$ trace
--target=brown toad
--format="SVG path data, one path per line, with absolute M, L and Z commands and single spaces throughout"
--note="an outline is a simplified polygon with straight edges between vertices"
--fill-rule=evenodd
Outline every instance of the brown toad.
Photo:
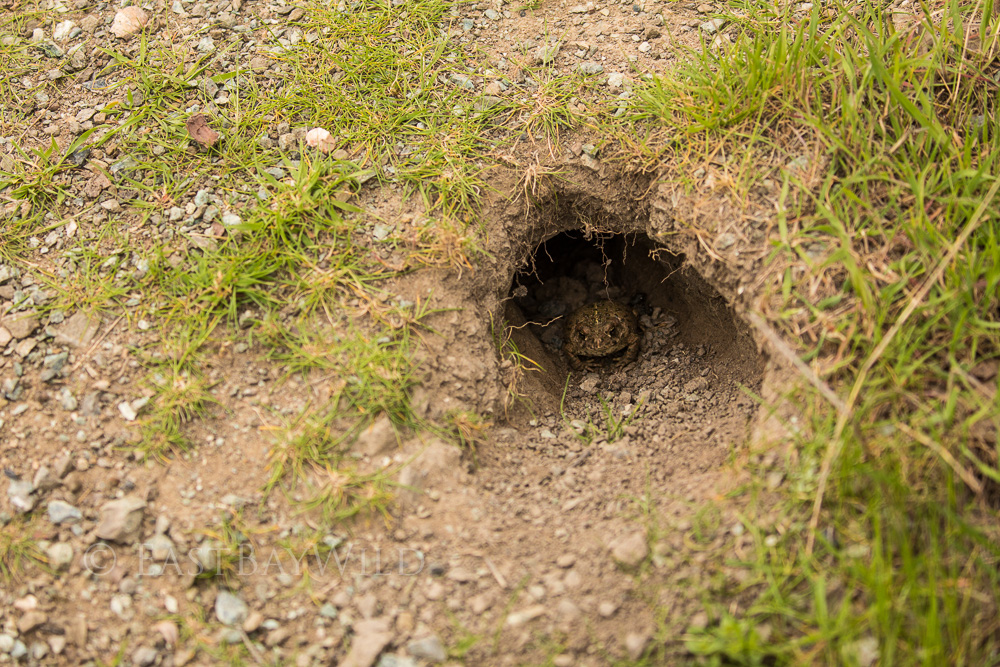
M 640 337 L 636 313 L 631 308 L 614 301 L 607 300 L 585 305 L 570 314 L 565 325 L 565 341 L 563 347 L 572 368 L 576 370 L 593 367 L 608 359 L 612 359 L 623 365 L 635 360 L 638 356 Z

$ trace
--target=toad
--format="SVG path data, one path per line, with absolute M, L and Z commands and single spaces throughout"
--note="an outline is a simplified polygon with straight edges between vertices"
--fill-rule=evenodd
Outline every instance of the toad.
M 605 300 L 583 306 L 569 315 L 565 327 L 565 341 L 563 347 L 572 369 L 579 370 L 600 365 L 606 360 L 613 360 L 619 364 L 624 365 L 635 360 L 638 356 L 640 339 L 639 328 L 636 313 L 630 308 L 615 301 Z

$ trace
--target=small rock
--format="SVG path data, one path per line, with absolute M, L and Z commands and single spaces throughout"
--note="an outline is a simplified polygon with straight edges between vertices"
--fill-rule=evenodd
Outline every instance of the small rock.
M 469 77 L 456 73 L 451 73 L 450 78 L 452 83 L 466 90 L 475 90 L 475 85 Z
M 125 420 L 130 422 L 135 420 L 138 416 L 136 411 L 129 402 L 123 401 L 117 406 L 120 413 Z
M 716 32 L 724 26 L 726 22 L 725 19 L 719 18 L 715 18 L 703 23 L 698 27 L 707 34 L 712 34 Z
M 37 498 L 32 495 L 34 488 L 31 482 L 27 480 L 10 480 L 8 490 L 8 497 L 11 505 L 16 512 L 23 513 L 30 512 L 35 506 L 37 502 Z
M 398 448 L 398 440 L 396 431 L 388 417 L 383 415 L 373 421 L 371 425 L 362 432 L 355 446 L 356 451 L 367 456 L 376 457 Z
M 615 602 L 605 601 L 599 604 L 598 612 L 602 618 L 611 618 L 618 610 L 618 606 Z
M 139 498 L 126 496 L 124 498 L 106 503 L 101 509 L 101 519 L 96 531 L 97 538 L 127 544 L 133 543 L 141 526 L 144 510 L 146 503 Z
M 447 658 L 447 653 L 439 637 L 434 635 L 422 639 L 411 641 L 406 645 L 406 649 L 409 654 L 414 657 L 426 660 L 432 663 L 437 663 L 444 662 Z
M 625 79 L 625 75 L 619 72 L 614 72 L 608 75 L 607 83 L 608 87 L 614 90 L 621 88 L 624 84 Z
M 13 604 L 14 609 L 24 612 L 34 611 L 38 606 L 38 601 L 36 596 L 30 594 L 22 598 L 16 600 Z
M 690 632 L 703 630 L 708 626 L 709 620 L 707 613 L 703 611 L 699 611 L 692 616 L 688 626 L 688 631 Z
M 129 620 L 133 617 L 134 613 L 132 609 L 132 599 L 130 595 L 126 594 L 120 594 L 112 596 L 110 603 L 110 609 L 114 614 L 123 620 Z
M 179 638 L 179 630 L 175 623 L 165 620 L 155 624 L 152 629 L 159 633 L 163 638 L 168 647 L 173 647 L 177 642 Z
M 77 312 L 57 327 L 52 327 L 50 333 L 52 333 L 57 344 L 75 347 L 83 347 L 89 345 L 96 335 L 100 325 L 100 319 L 92 317 L 83 312 Z
M 518 612 L 511 613 L 506 619 L 505 624 L 509 627 L 518 627 L 536 618 L 545 614 L 546 610 L 545 606 L 539 604 L 527 608 Z
M 144 543 L 143 547 L 149 551 L 153 560 L 158 562 L 162 562 L 170 560 L 176 560 L 174 553 L 174 545 L 171 539 L 163 534 L 156 534 Z
M 68 38 L 76 25 L 71 19 L 57 23 L 53 30 L 52 36 L 54 41 L 62 41 Z
M 17 622 L 17 629 L 20 634 L 27 634 L 37 627 L 42 625 L 49 620 L 46 613 L 38 611 L 31 611 L 23 614 Z
M 74 554 L 73 548 L 70 544 L 63 542 L 57 542 L 49 546 L 46 550 L 49 565 L 57 571 L 68 569 L 73 560 Z
M 157 649 L 150 647 L 139 647 L 132 655 L 133 664 L 139 667 L 147 667 L 154 664 L 157 660 L 158 654 Z
M 13 338 L 19 340 L 29 337 L 38 327 L 40 323 L 39 319 L 33 311 L 27 311 L 19 313 L 13 313 L 4 317 L 0 317 L 0 326 L 6 329 Z
M 540 46 L 536 51 L 535 58 L 536 63 L 543 65 L 550 65 L 556 58 L 562 46 L 562 42 L 556 42 L 554 43 Z
M 585 167 L 595 172 L 599 172 L 601 168 L 601 162 L 588 154 L 584 153 L 580 157 L 581 164 Z
M 611 551 L 612 558 L 620 565 L 630 569 L 638 567 L 649 555 L 649 548 L 645 531 L 636 531 L 621 538 L 612 544 Z
M 148 23 L 148 15 L 141 8 L 134 6 L 129 6 L 118 11 L 115 16 L 110 30 L 117 38 L 126 38 L 140 31 Z
M 205 542 L 195 550 L 194 555 L 200 567 L 202 572 L 212 573 L 218 571 L 220 567 L 219 553 L 221 549 L 221 544 L 211 540 Z
M 17 661 L 26 656 L 28 651 L 26 646 L 23 642 L 19 640 L 15 640 L 14 645 L 10 653 L 10 657 Z
M 604 69 L 602 64 L 590 62 L 585 62 L 578 65 L 577 70 L 581 74 L 590 76 L 602 73 Z
M 264 615 L 257 611 L 251 612 L 242 625 L 244 632 L 250 634 L 256 631 L 260 627 L 264 620 Z
M 215 613 L 220 622 L 229 626 L 235 626 L 240 625 L 248 618 L 249 612 L 249 608 L 245 602 L 235 595 L 228 591 L 223 591 L 219 592 L 215 602 Z
M 12 636 L 8 634 L 0 633 L 0 653 L 9 654 L 13 648 L 15 640 Z
M 53 635 L 48 638 L 48 642 L 53 654 L 60 655 L 66 647 L 66 638 L 62 635 Z
M 79 522 L 82 518 L 82 514 L 79 509 L 70 504 L 60 500 L 52 500 L 48 506 L 48 516 L 51 522 L 58 525 L 63 524 L 71 524 Z
M 627 653 L 631 660 L 636 661 L 640 659 L 648 646 L 651 636 L 648 632 L 630 632 L 626 634 L 624 645 Z
M 373 665 L 378 656 L 393 638 L 393 634 L 390 630 L 390 624 L 388 619 L 383 617 L 356 622 L 353 628 L 355 635 L 352 641 L 350 650 L 345 658 L 340 662 L 339 667 L 369 667 Z

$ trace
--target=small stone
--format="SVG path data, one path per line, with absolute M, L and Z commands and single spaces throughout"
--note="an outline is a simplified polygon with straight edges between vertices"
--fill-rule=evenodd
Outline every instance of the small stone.
M 511 613 L 507 618 L 505 624 L 509 627 L 518 627 L 536 618 L 545 614 L 546 610 L 545 606 L 539 604 L 527 608 L 518 612 Z
M 27 480 L 10 480 L 8 490 L 8 497 L 11 505 L 15 512 L 24 513 L 30 512 L 35 506 L 37 502 L 37 498 L 32 495 L 34 488 L 31 482 Z
M 53 327 L 51 332 L 57 344 L 78 347 L 88 346 L 96 335 L 100 325 L 100 319 L 92 317 L 83 312 L 77 312 L 57 327 Z
M 130 595 L 126 594 L 119 594 L 112 597 L 110 603 L 110 608 L 113 613 L 123 620 L 130 620 L 134 614 L 132 607 L 132 599 Z
M 697 10 L 698 13 L 705 14 L 710 13 L 714 11 L 714 8 L 711 4 L 702 4 L 698 5 Z
M 244 632 L 250 634 L 256 631 L 261 625 L 265 619 L 263 615 L 258 611 L 253 611 L 248 616 L 242 625 Z
M 294 630 L 286 626 L 282 626 L 269 631 L 265 638 L 264 642 L 266 646 L 271 647 L 279 646 L 285 642 L 288 638 L 294 634 Z
M 54 41 L 62 41 L 68 38 L 76 25 L 71 19 L 57 23 L 53 30 L 52 36 Z
M 247 618 L 249 614 L 249 608 L 243 600 L 228 591 L 220 591 L 215 602 L 215 613 L 219 621 L 228 626 L 234 626 L 241 625 Z
M 138 416 L 135 410 L 128 401 L 123 401 L 117 406 L 120 413 L 125 420 L 130 422 L 135 420 Z
M 535 58 L 536 63 L 543 65 L 550 65 L 556 58 L 562 46 L 562 42 L 556 42 L 554 43 L 540 46 L 536 51 Z
M 221 549 L 221 544 L 211 540 L 205 542 L 195 550 L 194 556 L 198 563 L 202 572 L 214 573 L 218 571 L 220 567 L 219 553 Z
M 47 613 L 37 611 L 31 611 L 23 614 L 17 622 L 17 628 L 19 633 L 23 635 L 42 625 L 48 621 Z
M 484 16 L 488 19 L 493 20 L 491 21 L 496 21 L 500 19 L 500 14 L 492 9 L 488 9 L 484 12 Z
M 85 647 L 87 642 L 88 628 L 84 615 L 80 614 L 71 619 L 66 625 L 66 638 L 68 642 L 80 648 Z
M 626 635 L 624 644 L 628 655 L 631 660 L 636 661 L 640 659 L 648 646 L 651 636 L 648 632 L 629 632 Z
M 30 594 L 22 598 L 16 600 L 13 604 L 14 609 L 24 612 L 28 612 L 37 609 L 38 605 L 38 601 L 36 596 Z
M 700 24 L 699 29 L 708 34 L 712 34 L 716 32 L 724 26 L 726 22 L 725 19 L 719 18 L 715 18 Z
M 48 638 L 48 642 L 53 654 L 60 655 L 66 647 L 66 640 L 65 636 L 59 635 L 53 635 Z
M 133 652 L 132 657 L 133 664 L 139 667 L 147 667 L 154 664 L 157 660 L 158 654 L 157 650 L 151 647 L 140 647 Z
M 156 534 L 144 543 L 143 547 L 149 551 L 153 560 L 159 562 L 177 559 L 174 553 L 174 545 L 170 538 L 162 534 Z
M 187 648 L 181 649 L 175 652 L 173 661 L 174 667 L 183 667 L 192 661 L 196 655 L 196 650 L 192 648 Z
M 447 658 L 447 653 L 439 637 L 434 635 L 425 638 L 409 642 L 406 646 L 407 652 L 414 657 L 426 660 L 432 663 L 437 663 L 444 662 Z
M 621 88 L 623 86 L 625 79 L 625 75 L 619 72 L 615 72 L 608 75 L 607 83 L 608 87 L 614 90 Z
M 28 651 L 26 646 L 23 642 L 19 640 L 15 640 L 14 645 L 10 653 L 10 657 L 17 661 L 26 656 Z
M 14 646 L 15 639 L 9 634 L 0 633 L 0 653 L 10 653 Z
M 566 569 L 571 567 L 575 564 L 576 560 L 576 556 L 571 553 L 564 553 L 558 557 L 556 563 L 558 567 Z
M 590 62 L 585 62 L 578 65 L 577 70 L 581 74 L 590 76 L 602 73 L 604 69 L 602 64 Z
M 450 78 L 452 83 L 466 90 L 475 90 L 475 85 L 469 77 L 456 73 L 451 73 Z
M 48 506 L 48 516 L 51 522 L 58 525 L 63 524 L 71 524 L 79 522 L 82 518 L 82 514 L 79 509 L 70 504 L 60 500 L 52 500 Z
M 49 546 L 46 550 L 49 565 L 58 571 L 68 569 L 73 560 L 74 554 L 73 548 L 70 544 L 63 542 L 57 542 Z
M 127 544 L 133 543 L 141 526 L 144 510 L 146 503 L 139 498 L 126 496 L 127 497 L 107 503 L 101 508 L 101 519 L 96 531 L 97 538 Z
M 10 314 L 4 317 L 0 317 L 0 326 L 6 329 L 13 338 L 19 340 L 29 337 L 38 327 L 40 323 L 39 319 L 35 313 L 31 311 Z
M 177 642 L 179 638 L 179 631 L 177 625 L 171 621 L 165 620 L 155 624 L 152 629 L 160 634 L 163 638 L 168 647 L 173 647 Z
M 373 665 L 378 656 L 393 638 L 393 634 L 390 630 L 390 624 L 388 619 L 384 617 L 360 621 L 354 624 L 353 628 L 355 635 L 351 643 L 350 651 L 338 667 L 369 667 Z
M 140 8 L 136 6 L 130 6 L 124 8 L 116 13 L 110 30 L 117 38 L 126 38 L 140 31 L 148 23 L 148 15 Z
M 703 611 L 699 611 L 692 616 L 688 626 L 688 631 L 692 632 L 704 630 L 708 626 L 709 620 L 707 613 Z
M 611 553 L 613 558 L 619 565 L 630 569 L 638 567 L 646 558 L 649 554 L 649 548 L 645 531 L 636 531 L 621 538 L 612 544 Z
M 605 601 L 599 604 L 598 611 L 599 615 L 604 618 L 609 618 L 615 615 L 618 609 L 618 605 L 615 602 Z
M 588 154 L 585 153 L 580 156 L 580 161 L 583 166 L 595 172 L 599 172 L 601 168 L 601 162 Z

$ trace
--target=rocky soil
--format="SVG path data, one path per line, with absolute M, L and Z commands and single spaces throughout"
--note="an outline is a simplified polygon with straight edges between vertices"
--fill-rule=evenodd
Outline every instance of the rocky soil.
M 653 294 L 642 319 L 644 342 L 636 364 L 567 377 L 556 339 L 535 325 L 521 341 L 549 359 L 547 380 L 528 379 L 523 398 L 478 441 L 475 455 L 427 435 L 398 434 L 381 418 L 355 443 L 355 457 L 362 470 L 391 470 L 402 486 L 390 515 L 331 526 L 279 493 L 264 497 L 267 455 L 277 423 L 330 391 L 330 378 L 290 376 L 253 342 L 215 346 L 204 362 L 218 409 L 191 427 L 199 445 L 193 452 L 154 462 L 135 450 L 136 424 L 152 394 L 137 350 L 162 344 L 139 292 L 129 295 L 124 314 L 62 309 L 38 314 L 53 295 L 38 273 L 69 280 L 81 269 L 65 251 L 83 240 L 136 276 L 148 269 L 129 248 L 109 240 L 100 230 L 112 219 L 130 232 L 130 243 L 170 245 L 178 260 L 210 240 L 214 227 L 238 222 L 241 202 L 203 182 L 188 200 L 156 206 L 147 221 L 123 204 L 135 196 L 126 183 L 107 179 L 130 170 L 128 150 L 113 146 L 94 150 L 68 190 L 82 213 L 65 225 L 32 239 L 30 262 L 0 265 L 0 463 L 5 475 L 0 496 L 0 539 L 11 540 L 29 530 L 43 564 L 30 567 L 0 591 L 0 663 L 95 664 L 121 655 L 121 665 L 213 664 L 236 659 L 257 664 L 335 664 L 354 667 L 447 664 L 601 665 L 647 657 L 670 665 L 683 658 L 682 632 L 710 622 L 697 604 L 700 590 L 739 585 L 737 571 L 724 565 L 723 553 L 738 557 L 750 538 L 734 508 L 703 511 L 741 481 L 734 465 L 757 411 L 747 391 L 759 388 L 763 371 L 754 349 L 727 344 L 747 335 L 731 321 L 721 338 L 711 319 L 698 320 L 678 297 Z M 675 59 L 678 48 L 721 37 L 713 6 L 641 1 L 634 3 L 544 3 L 535 9 L 496 2 L 456 6 L 449 29 L 455 41 L 483 50 L 490 61 L 516 79 L 519 58 L 598 76 L 609 94 L 627 100 L 638 72 L 656 73 Z M 135 52 L 136 12 L 105 3 L 55 1 L 47 13 L 28 20 L 23 34 L 2 34 L 5 44 L 28 40 L 53 67 L 44 74 L 55 85 L 20 102 L 34 121 L 24 136 L 0 137 L 0 158 L 9 169 L 14 146 L 43 146 L 53 137 L 62 147 L 87 130 L 105 128 L 107 107 L 125 94 L 98 75 L 108 60 L 101 47 Z M 277 85 L 284 73 L 274 53 L 311 36 L 294 25 L 307 9 L 288 4 L 233 0 L 214 3 L 178 1 L 146 9 L 146 29 L 215 56 L 216 72 L 241 67 L 264 86 Z M 371 188 L 359 200 L 385 220 L 407 210 L 397 195 Z M 261 145 L 293 147 L 307 130 L 284 123 L 271 128 Z M 453 373 L 466 349 L 445 345 L 425 352 L 443 373 Z M 466 84 L 489 95 L 516 94 L 495 81 L 470 78 Z M 236 79 L 221 86 L 203 81 L 217 106 L 228 104 Z M 470 355 L 480 378 L 503 364 L 493 349 L 492 359 Z M 601 289 L 585 266 L 574 289 L 583 296 Z M 495 397 L 470 399 L 456 389 L 468 406 L 495 408 Z M 535 315 L 523 303 L 510 319 Z M 503 385 L 500 376 L 465 383 Z M 577 150 L 575 159 L 587 165 L 591 153 Z

